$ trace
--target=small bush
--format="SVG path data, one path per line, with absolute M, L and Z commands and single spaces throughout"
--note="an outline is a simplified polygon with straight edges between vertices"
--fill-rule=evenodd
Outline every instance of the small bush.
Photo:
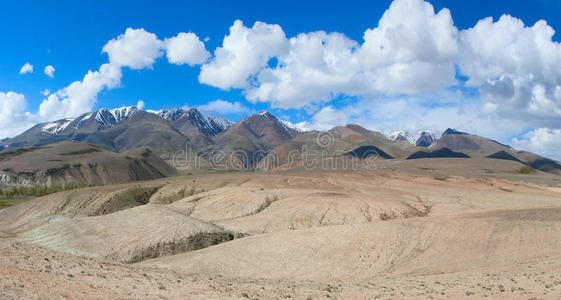
M 101 149 L 93 148 L 87 148 L 89 149 L 85 149 L 71 152 L 62 153 L 59 155 L 67 156 L 78 155 L 82 155 L 92 153 L 99 152 L 103 151 Z
M 142 157 L 146 158 L 150 156 L 151 156 L 152 152 L 150 149 L 146 148 L 141 154 Z
M 519 174 L 533 174 L 537 172 L 536 170 L 528 166 L 522 166 L 518 170 L 514 171 Z

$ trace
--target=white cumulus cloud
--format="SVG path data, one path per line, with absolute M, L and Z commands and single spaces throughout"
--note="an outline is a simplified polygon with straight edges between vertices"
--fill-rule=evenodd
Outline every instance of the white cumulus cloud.
M 44 73 L 49 77 L 53 78 L 54 76 L 55 68 L 51 65 L 47 65 L 44 69 Z
M 246 89 L 247 98 L 252 101 L 270 102 L 274 107 L 289 108 L 293 107 L 299 108 L 312 103 L 327 102 L 339 93 L 358 94 L 359 85 L 356 79 L 359 62 L 355 53 L 358 44 L 341 34 L 335 33 L 329 34 L 321 31 L 307 34 L 300 34 L 296 37 L 290 39 L 290 50 L 286 55 L 279 57 L 279 66 L 272 68 L 265 68 L 259 73 L 256 83 Z
M 395 0 L 379 21 L 378 27 L 366 30 L 364 34 L 364 42 L 359 52 L 360 60 L 364 67 L 361 74 L 367 86 L 371 86 L 372 91 L 390 95 L 403 94 L 415 94 L 433 91 L 455 84 L 455 72 L 454 63 L 458 50 L 457 36 L 458 32 L 454 24 L 449 10 L 445 8 L 436 13 L 430 3 L 420 0 Z
M 561 129 L 538 128 L 529 132 L 525 134 L 519 138 L 514 138 L 513 143 L 516 147 L 556 159 L 561 161 Z
M 0 138 L 10 137 L 23 131 L 33 124 L 29 119 L 29 114 L 24 112 L 26 105 L 26 101 L 24 95 L 22 94 L 9 91 L 8 93 L 0 92 Z
M 145 107 L 145 102 L 142 100 L 138 100 L 137 104 L 136 105 L 137 108 L 141 110 Z
M 459 63 L 461 72 L 469 78 L 466 84 L 478 88 L 482 98 L 487 108 L 493 108 L 505 118 L 525 119 L 535 127 L 561 125 L 559 121 L 561 117 L 561 45 L 551 40 L 555 32 L 544 20 L 536 22 L 533 26 L 528 27 L 519 19 L 504 14 L 500 19 L 494 22 L 490 17 L 479 21 L 474 27 L 461 32 L 461 52 Z
M 335 109 L 331 106 L 326 106 L 317 112 L 313 117 L 311 122 L 298 123 L 305 127 L 320 130 L 328 130 L 336 126 L 343 126 L 349 123 L 349 121 L 352 116 L 352 114 L 344 110 Z
M 175 37 L 165 39 L 166 49 L 166 54 L 169 62 L 175 64 L 181 65 L 182 64 L 187 64 L 191 66 L 198 65 L 205 63 L 211 55 L 206 49 L 204 44 L 196 34 L 190 32 L 188 33 L 180 33 Z
M 231 113 L 236 113 L 247 112 L 248 108 L 244 106 L 239 102 L 231 102 L 219 99 L 217 99 L 206 104 L 199 106 L 198 109 L 204 112 L 208 113 L 212 113 L 221 115 Z
M 111 89 L 119 85 L 122 75 L 120 66 L 108 63 L 101 65 L 98 71 L 89 71 L 81 81 L 75 81 L 68 86 L 52 94 L 40 104 L 39 111 L 39 120 L 44 121 L 49 121 L 66 117 L 75 116 L 91 110 L 97 99 L 98 93 L 105 88 Z
M 202 66 L 199 78 L 199 82 L 227 90 L 234 88 L 246 88 L 249 84 L 249 78 L 257 73 L 266 66 L 271 58 L 284 54 L 288 50 L 289 42 L 280 26 L 257 22 L 251 28 L 245 27 L 241 20 L 236 20 L 230 28 L 229 34 L 224 38 L 222 46 L 218 48 L 214 51 L 214 57 L 207 63 Z
M 156 35 L 143 29 L 137 29 L 127 28 L 124 34 L 119 35 L 117 38 L 111 40 L 103 47 L 103 51 L 108 54 L 110 63 L 121 66 L 126 66 L 132 69 L 136 69 L 151 68 L 155 62 L 155 60 L 163 55 L 163 50 L 165 46 L 163 41 L 159 40 Z
M 458 52 L 458 29 L 454 26 L 449 9 L 443 9 L 436 14 L 430 3 L 419 0 L 395 0 L 384 14 L 377 27 L 365 30 L 362 45 L 339 33 L 327 33 L 322 31 L 298 34 L 290 39 L 286 49 L 284 34 L 280 26 L 258 23 L 260 27 L 275 28 L 276 34 L 265 35 L 258 39 L 247 38 L 251 30 L 237 22 L 233 25 L 221 48 L 216 49 L 215 59 L 201 69 L 200 81 L 223 89 L 242 88 L 250 101 L 270 102 L 274 107 L 287 108 L 300 108 L 317 103 L 327 102 L 342 94 L 351 96 L 372 97 L 383 95 L 415 94 L 435 91 L 455 84 L 455 62 Z M 275 46 L 273 51 L 251 51 L 257 47 L 253 41 Z M 269 68 L 268 61 L 273 57 L 279 61 L 277 65 Z
M 33 73 L 33 65 L 32 65 L 29 63 L 25 63 L 20 69 L 19 74 Z

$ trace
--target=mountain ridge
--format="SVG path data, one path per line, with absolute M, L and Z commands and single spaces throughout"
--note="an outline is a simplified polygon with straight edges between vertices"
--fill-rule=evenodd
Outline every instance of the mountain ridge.
M 309 131 L 301 126 L 280 119 L 267 110 L 252 114 L 235 123 L 224 118 L 205 115 L 197 109 L 178 108 L 159 110 L 142 110 L 133 106 L 110 109 L 103 108 L 83 114 L 75 118 L 68 118 L 35 125 L 20 135 L 0 142 L 0 150 L 18 147 L 36 147 L 66 141 L 80 141 L 93 144 L 110 151 L 123 152 L 142 147 L 148 147 L 165 160 L 170 160 L 179 151 L 191 146 L 203 159 L 211 159 L 211 152 L 221 151 L 225 156 L 241 151 L 247 156 L 236 160 L 243 165 L 255 167 L 258 162 L 272 151 L 287 155 L 292 150 L 299 150 L 302 146 L 328 152 L 335 155 L 341 151 L 345 153 L 361 147 L 375 147 L 398 159 L 404 159 L 418 151 L 431 152 L 444 148 L 463 153 L 471 157 L 487 157 L 500 152 L 502 157 L 512 156 L 511 160 L 518 160 L 536 169 L 552 173 L 561 173 L 561 164 L 557 161 L 524 151 L 517 151 L 511 147 L 489 139 L 450 128 L 446 129 L 438 139 L 432 134 L 425 131 L 415 140 L 408 132 L 402 130 L 386 136 L 379 132 L 369 130 L 359 125 L 351 124 L 335 127 L 326 132 L 337 145 L 328 145 L 317 148 L 317 135 L 322 133 L 315 131 Z

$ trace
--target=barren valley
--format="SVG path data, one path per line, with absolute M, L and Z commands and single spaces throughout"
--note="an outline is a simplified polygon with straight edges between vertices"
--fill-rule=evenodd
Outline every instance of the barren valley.
M 414 160 L 394 160 L 375 170 L 336 171 L 299 169 L 245 172 L 201 172 L 154 180 L 85 188 L 48 195 L 0 210 L 0 277 L 2 298 L 202 298 L 253 298 L 340 299 L 415 298 L 453 299 L 475 297 L 522 299 L 559 298 L 561 291 L 561 177 L 545 173 L 519 174 L 519 162 L 484 158 L 478 159 L 431 158 Z

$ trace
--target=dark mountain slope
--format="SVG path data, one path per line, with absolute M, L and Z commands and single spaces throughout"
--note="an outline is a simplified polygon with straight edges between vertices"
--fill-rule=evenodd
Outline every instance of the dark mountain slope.
M 345 154 L 346 156 L 350 156 L 358 158 L 366 158 L 372 156 L 380 157 L 386 159 L 392 159 L 393 157 L 386 153 L 382 150 L 377 147 L 373 146 L 369 145 L 371 146 L 361 146 Z
M 428 152 L 426 151 L 419 151 L 412 154 L 408 157 L 407 158 L 408 160 L 412 159 L 427 158 L 469 158 L 469 156 L 465 154 L 460 152 L 456 152 L 448 148 L 440 148 L 440 149 Z
M 505 151 L 501 151 L 503 150 L 500 151 L 495 153 L 487 156 L 487 158 L 499 159 L 516 161 L 517 162 L 523 163 L 522 161 Z

